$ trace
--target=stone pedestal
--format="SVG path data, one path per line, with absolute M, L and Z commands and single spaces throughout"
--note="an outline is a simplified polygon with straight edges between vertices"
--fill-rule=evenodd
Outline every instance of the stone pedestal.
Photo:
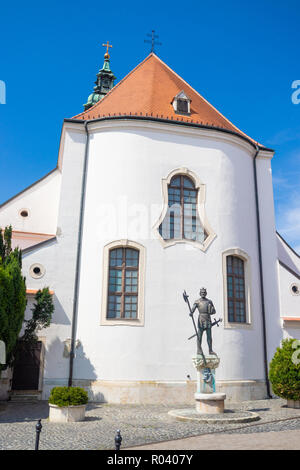
M 224 413 L 224 403 L 226 396 L 224 393 L 195 393 L 196 409 L 197 413 L 204 414 L 213 414 Z
M 202 355 L 198 355 L 193 358 L 193 363 L 197 373 L 197 392 L 195 393 L 196 407 L 197 414 L 215 414 L 224 413 L 224 402 L 226 397 L 226 393 L 216 393 L 215 382 L 215 371 L 219 365 L 220 361 L 219 357 L 215 355 L 211 355 L 205 356 L 205 361 Z

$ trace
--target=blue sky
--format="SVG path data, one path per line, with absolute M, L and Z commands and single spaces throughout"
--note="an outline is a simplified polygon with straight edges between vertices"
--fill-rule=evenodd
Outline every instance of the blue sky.
M 292 103 L 292 83 L 300 78 L 299 46 L 300 42 L 299 16 L 300 12 L 300 0 L 224 1 L 217 0 L 212 2 L 199 1 L 155 0 L 149 2 L 116 0 L 112 2 L 53 1 L 46 3 L 28 0 L 2 3 L 0 14 L 1 22 L 0 34 L 1 44 L 0 79 L 6 83 L 6 104 L 0 104 L 0 169 L 1 173 L 0 204 L 35 181 L 56 166 L 60 134 L 63 119 L 79 113 L 94 85 L 95 76 L 103 61 L 104 48 L 100 45 L 108 40 L 114 45 L 111 51 L 111 67 L 119 80 L 149 54 L 149 45 L 144 43 L 145 35 L 155 28 L 163 45 L 155 50 L 160 57 L 238 127 L 265 145 L 274 148 L 273 171 L 277 228 L 290 244 L 300 252 L 300 104 Z

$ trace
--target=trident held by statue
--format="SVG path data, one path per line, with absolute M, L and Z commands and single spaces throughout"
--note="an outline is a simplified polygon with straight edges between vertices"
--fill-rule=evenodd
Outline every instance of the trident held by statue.
M 189 296 L 187 294 L 185 290 L 184 289 L 183 296 L 184 300 L 188 305 L 190 314 L 189 312 L 190 317 L 191 316 L 195 331 L 195 335 L 192 337 L 197 336 L 197 338 L 199 345 L 201 345 L 201 341 L 195 322 L 189 300 Z M 206 365 L 206 360 L 202 350 L 201 346 L 200 347 L 200 351 L 203 359 L 204 365 Z

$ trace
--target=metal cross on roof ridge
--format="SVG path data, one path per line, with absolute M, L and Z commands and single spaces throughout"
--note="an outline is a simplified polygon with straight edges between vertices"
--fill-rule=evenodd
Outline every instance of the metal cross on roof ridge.
M 147 36 L 152 38 L 149 40 L 145 39 L 144 42 L 147 43 L 151 43 L 151 52 L 154 52 L 154 49 L 155 45 L 161 45 L 163 44 L 155 40 L 160 36 L 156 34 L 154 34 L 156 30 L 152 30 L 151 34 L 149 33 L 147 33 Z

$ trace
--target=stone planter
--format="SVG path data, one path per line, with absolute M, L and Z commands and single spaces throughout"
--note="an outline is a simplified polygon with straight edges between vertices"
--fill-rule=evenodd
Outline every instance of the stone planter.
M 300 409 L 300 400 L 292 400 L 288 399 L 287 402 L 287 407 L 291 408 Z
M 56 405 L 49 403 L 49 421 L 58 423 L 77 422 L 85 420 L 85 413 L 86 405 L 68 406 L 64 407 L 60 407 Z
M 8 368 L 4 370 L 3 370 L 0 375 L 0 401 L 2 400 L 6 401 L 9 397 L 9 393 L 11 388 L 12 374 L 12 369 Z

